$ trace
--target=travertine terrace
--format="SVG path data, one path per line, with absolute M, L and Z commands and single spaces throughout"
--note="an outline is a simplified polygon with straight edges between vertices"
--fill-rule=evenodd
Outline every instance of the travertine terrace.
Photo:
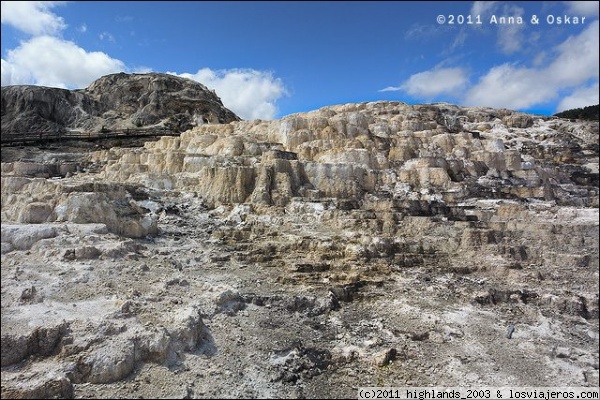
M 463 108 L 448 104 L 409 105 L 397 102 L 374 102 L 333 106 L 272 121 L 238 121 L 200 124 L 176 137 L 165 137 L 138 147 L 55 147 L 2 148 L 2 397 L 65 397 L 88 398 L 137 397 L 299 397 L 320 398 L 354 397 L 359 386 L 598 386 L 598 123 L 565 120 L 488 108 Z M 516 328 L 510 339 L 506 333 L 510 324 Z

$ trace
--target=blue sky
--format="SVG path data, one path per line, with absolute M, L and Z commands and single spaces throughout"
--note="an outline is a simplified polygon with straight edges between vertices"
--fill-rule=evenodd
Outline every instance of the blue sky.
M 598 2 L 312 2 L 175 2 L 171 1 L 141 2 L 3 2 L 1 13 L 2 85 L 29 84 L 82 89 L 101 76 L 117 72 L 165 72 L 192 78 L 215 90 L 226 106 L 245 119 L 269 119 L 341 103 L 383 100 L 403 101 L 411 104 L 443 101 L 466 106 L 487 106 L 520 110 L 548 115 L 565 109 L 598 103 L 599 58 L 598 53 Z M 515 23 L 501 23 L 500 17 L 515 17 Z M 557 18 L 569 17 L 569 23 L 558 24 Z M 540 20 L 537 25 L 530 21 L 534 15 Z

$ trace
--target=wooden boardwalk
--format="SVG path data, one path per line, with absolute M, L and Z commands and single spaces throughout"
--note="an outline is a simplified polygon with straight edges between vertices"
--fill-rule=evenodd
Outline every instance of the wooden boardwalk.
M 58 142 L 75 140 L 92 141 L 108 139 L 129 139 L 145 137 L 170 136 L 179 136 L 181 132 L 176 132 L 163 128 L 153 128 L 149 129 L 134 129 L 108 130 L 100 132 L 82 132 L 78 131 L 56 132 L 17 132 L 19 133 L 5 132 L 1 132 L 1 146 L 13 146 L 52 142 Z

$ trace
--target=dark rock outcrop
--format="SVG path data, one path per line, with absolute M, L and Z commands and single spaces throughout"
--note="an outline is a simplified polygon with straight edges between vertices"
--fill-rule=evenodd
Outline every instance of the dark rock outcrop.
M 181 132 L 204 123 L 225 123 L 240 120 L 233 112 L 224 107 L 219 97 L 203 85 L 190 79 L 160 73 L 132 74 L 119 73 L 105 76 L 95 81 L 86 89 L 70 90 L 46 87 L 23 85 L 1 87 L 1 127 L 3 135 L 12 133 L 84 131 L 93 133 L 110 130 L 130 129 L 152 127 L 162 127 L 174 132 Z

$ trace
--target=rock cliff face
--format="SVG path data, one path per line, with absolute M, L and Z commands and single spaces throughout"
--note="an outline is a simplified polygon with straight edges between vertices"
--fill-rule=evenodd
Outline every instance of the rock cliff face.
M 598 386 L 598 251 L 598 123 L 546 118 L 505 110 L 459 107 L 447 104 L 409 105 L 394 101 L 333 106 L 272 121 L 236 121 L 226 124 L 203 124 L 174 137 L 165 137 L 138 148 L 115 148 L 77 153 L 67 149 L 2 149 L 2 397 L 354 397 L 359 386 Z
M 153 73 L 143 74 L 131 74 L 120 73 L 105 76 L 95 81 L 86 89 L 72 90 L 35 86 L 12 86 L 2 87 L 2 133 L 82 131 L 87 132 L 98 132 L 106 130 L 148 127 L 165 127 L 178 131 L 183 131 L 202 123 L 226 123 L 240 119 L 233 113 L 224 107 L 217 95 L 198 82 L 166 74 Z

